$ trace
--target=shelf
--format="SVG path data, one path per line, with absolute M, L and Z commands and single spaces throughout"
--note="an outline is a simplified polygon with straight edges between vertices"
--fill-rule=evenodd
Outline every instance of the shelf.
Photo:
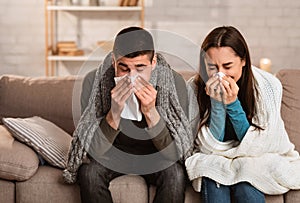
M 100 57 L 90 56 L 48 56 L 48 60 L 51 61 L 102 61 L 104 58 L 105 57 L 99 56 Z
M 98 62 L 102 62 L 104 59 L 105 49 L 102 56 L 102 53 L 97 53 L 89 52 L 82 56 L 65 56 L 53 55 L 53 53 L 57 54 L 58 52 L 53 50 L 53 49 L 61 39 L 59 35 L 60 33 L 58 29 L 62 29 L 58 25 L 59 21 L 63 19 L 59 14 L 61 12 L 67 12 L 72 13 L 77 15 L 73 16 L 77 19 L 76 25 L 77 26 L 73 28 L 76 29 L 76 34 L 70 39 L 74 39 L 76 36 L 76 44 L 81 43 L 81 36 L 83 32 L 83 27 L 80 21 L 90 12 L 110 12 L 108 16 L 114 16 L 118 15 L 118 12 L 132 12 L 134 16 L 138 18 L 140 22 L 140 27 L 144 27 L 144 0 L 139 0 L 137 6 L 109 6 L 69 5 L 63 4 L 57 5 L 55 0 L 44 0 L 45 22 L 45 72 L 46 76 L 51 76 L 55 75 L 57 69 L 62 66 L 69 65 L 66 63 L 58 63 L 61 62 L 73 62 L 80 63 L 89 62 L 93 63 Z M 81 12 L 80 15 L 76 14 L 76 12 Z M 128 20 L 132 20 L 129 17 Z M 117 21 L 115 25 L 118 25 Z M 118 20 L 112 18 L 116 21 Z M 139 14 L 139 17 L 136 15 Z
M 139 6 L 49 6 L 48 5 L 47 10 L 51 11 L 141 11 L 143 7 Z

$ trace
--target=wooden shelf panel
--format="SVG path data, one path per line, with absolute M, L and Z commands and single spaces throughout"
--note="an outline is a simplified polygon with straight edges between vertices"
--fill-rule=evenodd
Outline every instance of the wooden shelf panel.
M 60 11 L 141 11 L 142 9 L 142 7 L 140 6 L 49 6 L 48 5 L 47 10 Z

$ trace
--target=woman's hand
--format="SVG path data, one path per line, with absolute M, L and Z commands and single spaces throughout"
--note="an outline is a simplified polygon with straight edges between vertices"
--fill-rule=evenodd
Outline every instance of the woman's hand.
M 220 81 L 218 76 L 216 75 L 210 78 L 209 79 L 206 83 L 206 88 L 205 86 L 206 93 L 207 95 L 216 100 L 221 102 L 222 100 L 220 92 L 221 91 L 220 87 L 221 89 L 221 81 Z
M 233 102 L 237 99 L 239 88 L 237 84 L 236 83 L 233 78 L 226 76 L 225 76 L 221 78 L 222 89 L 223 95 L 223 99 L 225 104 L 229 104 Z
M 225 76 L 221 77 L 221 78 L 216 75 L 212 77 L 207 81 L 205 91 L 206 89 L 206 94 L 212 98 L 218 101 L 223 102 L 226 104 L 229 104 L 233 102 L 237 99 L 239 88 L 236 83 L 231 77 Z

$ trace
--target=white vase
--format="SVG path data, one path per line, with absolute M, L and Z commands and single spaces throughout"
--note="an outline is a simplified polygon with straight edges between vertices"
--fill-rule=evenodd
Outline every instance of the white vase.
M 81 0 L 81 5 L 84 6 L 89 6 L 90 4 L 89 0 Z
M 119 6 L 119 0 L 104 0 L 105 4 L 105 6 Z
M 106 4 L 105 0 L 98 0 L 98 5 L 101 6 L 105 6 Z
M 71 0 L 71 4 L 74 5 L 80 5 L 80 0 Z

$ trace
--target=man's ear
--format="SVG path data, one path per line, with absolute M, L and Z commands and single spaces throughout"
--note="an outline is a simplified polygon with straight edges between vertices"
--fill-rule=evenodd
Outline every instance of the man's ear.
M 115 56 L 116 55 L 112 54 L 112 65 L 115 69 L 115 65 L 116 59 L 115 61 Z
M 157 56 L 158 55 L 154 54 L 151 65 L 152 66 L 152 70 L 154 70 L 156 66 L 157 60 Z
M 112 65 L 115 71 L 115 75 L 117 75 L 117 71 L 116 62 L 115 56 L 116 55 L 112 54 Z

